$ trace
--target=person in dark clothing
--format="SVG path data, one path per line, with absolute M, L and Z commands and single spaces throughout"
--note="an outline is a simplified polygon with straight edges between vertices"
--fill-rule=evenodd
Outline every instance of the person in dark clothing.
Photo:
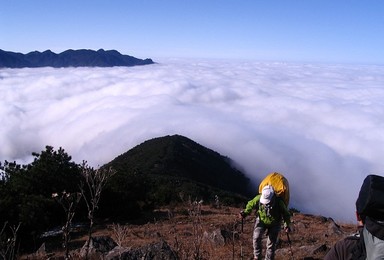
M 363 235 L 364 243 L 366 250 L 366 255 L 368 260 L 373 259 L 384 259 L 384 221 L 375 219 L 372 218 L 367 216 L 365 219 L 365 223 L 363 231 Z
M 357 216 L 359 232 L 354 236 L 347 237 L 337 242 L 326 255 L 324 259 L 327 260 L 366 260 L 384 259 L 384 181 L 384 177 L 376 175 L 368 175 L 365 179 L 359 193 L 356 203 L 356 216 Z

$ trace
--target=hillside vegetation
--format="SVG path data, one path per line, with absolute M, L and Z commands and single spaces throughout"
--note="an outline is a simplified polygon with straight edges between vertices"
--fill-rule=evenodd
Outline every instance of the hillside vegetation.
M 254 214 L 241 223 L 238 214 L 253 194 L 251 190 L 249 179 L 240 171 L 234 167 L 230 159 L 183 136 L 175 135 L 155 138 L 138 145 L 98 169 L 91 168 L 85 162 L 77 163 L 61 148 L 57 150 L 50 146 L 40 153 L 33 153 L 34 161 L 27 165 L 21 165 L 15 162 L 1 162 L 0 197 L 0 258 L 11 259 L 18 255 L 20 259 L 62 259 L 66 256 L 70 256 L 74 259 L 84 259 L 84 246 L 90 243 L 88 249 L 90 259 L 141 259 L 145 254 L 149 260 L 151 255 L 168 254 L 170 259 L 248 259 L 252 257 L 252 235 Z M 353 224 L 337 224 L 330 218 L 302 214 L 294 210 L 293 215 L 293 232 L 290 238 L 281 235 L 277 253 L 277 259 L 289 259 L 293 253 L 295 259 L 322 259 L 334 242 L 356 231 Z M 100 239 L 105 244 L 96 250 L 93 239 Z
M 156 207 L 193 200 L 203 200 L 207 203 L 213 202 L 219 198 L 222 205 L 234 205 L 245 202 L 249 186 L 249 180 L 238 170 L 231 165 L 230 159 L 202 146 L 184 136 L 175 135 L 157 138 L 147 141 L 137 146 L 103 166 L 99 169 L 112 169 L 114 173 L 108 180 L 102 191 L 102 195 L 98 201 L 96 217 L 100 219 L 108 219 L 112 221 L 144 221 Z M 63 148 L 56 150 L 48 145 L 45 150 L 40 153 L 33 153 L 34 159 L 32 163 L 25 165 L 6 161 L 1 164 L 2 175 L 0 181 L 0 224 L 5 223 L 7 227 L 15 227 L 19 225 L 18 233 L 21 243 L 20 250 L 34 250 L 38 247 L 41 234 L 49 229 L 63 225 L 67 219 L 63 208 L 63 199 L 67 200 L 76 194 L 80 193 L 80 186 L 86 187 L 86 181 L 84 173 L 89 171 L 89 167 L 85 162 L 79 163 L 73 162 L 71 156 L 67 154 Z M 86 200 L 82 199 L 76 205 L 76 210 L 72 222 L 88 222 L 88 212 Z M 33 245 L 25 241 L 34 241 Z M 98 169 L 92 169 L 93 172 L 98 172 Z M 92 192 L 83 194 L 89 196 Z

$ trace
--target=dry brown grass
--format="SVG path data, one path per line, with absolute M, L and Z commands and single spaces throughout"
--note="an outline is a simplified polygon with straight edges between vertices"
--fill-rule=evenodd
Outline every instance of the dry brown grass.
M 105 226 L 99 226 L 92 236 L 108 235 L 117 240 L 125 247 L 138 247 L 164 239 L 177 253 L 181 259 L 220 259 L 252 259 L 252 235 L 255 216 L 250 216 L 244 220 L 243 232 L 241 232 L 241 220 L 238 218 L 239 208 L 227 207 L 215 208 L 210 206 L 202 205 L 198 214 L 191 213 L 191 206 L 180 206 L 173 208 L 161 208 L 155 211 L 152 220 L 142 225 L 135 225 L 124 223 L 119 223 L 120 233 L 118 238 L 117 224 L 109 224 Z M 322 260 L 326 252 L 335 242 L 347 235 L 354 233 L 356 229 L 355 224 L 343 224 L 338 226 L 330 219 L 323 217 L 297 213 L 292 217 L 293 225 L 293 230 L 290 234 L 294 259 L 302 259 L 307 256 Z M 291 250 L 285 233 L 281 233 L 275 259 L 291 259 Z M 229 231 L 224 245 L 210 241 L 205 234 L 209 234 L 218 229 Z M 85 235 L 72 240 L 72 245 L 78 246 L 85 243 Z M 55 249 L 53 253 L 57 256 L 62 255 L 62 250 Z

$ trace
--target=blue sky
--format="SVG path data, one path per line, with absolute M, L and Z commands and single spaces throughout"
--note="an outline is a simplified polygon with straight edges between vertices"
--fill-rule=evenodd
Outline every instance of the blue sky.
M 48 49 L 59 52 L 69 49 L 115 49 L 123 53 L 141 58 L 178 57 L 209 58 L 225 58 L 288 61 L 361 63 L 384 64 L 384 53 L 381 48 L 384 44 L 384 0 L 360 1 L 332 1 L 328 0 L 276 1 L 195 0 L 191 1 L 177 0 L 137 0 L 131 1 L 121 0 L 109 1 L 91 0 L 69 0 L 63 1 L 41 0 L 37 1 L 23 0 L 0 0 L 0 49 L 25 53 L 34 50 L 44 51 Z

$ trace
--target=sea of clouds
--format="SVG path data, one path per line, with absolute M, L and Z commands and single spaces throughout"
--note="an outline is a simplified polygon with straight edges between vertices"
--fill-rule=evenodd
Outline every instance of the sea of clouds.
M 16 161 L 23 164 L 31 162 L 31 152 L 42 152 L 47 144 L 57 149 L 61 146 L 78 164 L 85 160 L 93 166 L 100 166 L 146 140 L 156 137 L 177 134 L 183 135 L 234 160 L 256 185 L 267 174 L 274 171 L 283 173 L 289 179 L 291 192 L 291 206 L 307 213 L 318 214 L 346 221 L 354 221 L 355 201 L 362 182 L 366 175 L 372 173 L 382 175 L 384 171 L 384 66 L 307 64 L 262 62 L 194 61 L 165 60 L 154 65 L 131 67 L 97 68 L 50 68 L 0 69 L 0 161 Z

